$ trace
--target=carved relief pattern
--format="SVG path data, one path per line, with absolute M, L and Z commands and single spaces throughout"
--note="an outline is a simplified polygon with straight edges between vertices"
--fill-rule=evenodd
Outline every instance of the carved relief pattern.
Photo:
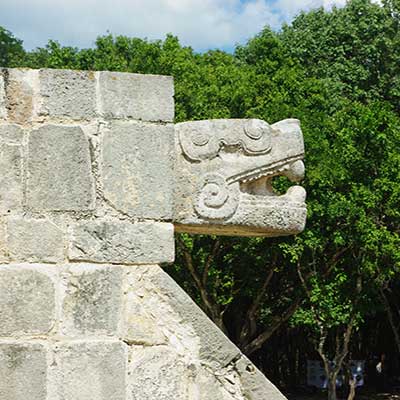
M 226 219 L 232 216 L 236 211 L 239 201 L 239 193 L 232 189 L 234 188 L 227 185 L 225 178 L 221 175 L 213 173 L 215 174 L 206 174 L 203 178 L 197 194 L 196 196 L 195 209 L 199 216 L 206 219 Z
M 250 119 L 239 129 L 232 129 L 235 125 L 231 125 L 224 120 L 197 121 L 192 123 L 189 130 L 182 129 L 179 138 L 183 153 L 191 160 L 196 161 L 209 160 L 215 158 L 224 146 L 240 146 L 246 155 L 252 155 L 267 154 L 271 149 L 271 137 L 272 129 L 269 124 L 260 120 Z

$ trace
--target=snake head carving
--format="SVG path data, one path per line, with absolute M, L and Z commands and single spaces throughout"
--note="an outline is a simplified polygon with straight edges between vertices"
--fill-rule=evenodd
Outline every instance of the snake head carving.
M 300 182 L 304 176 L 304 151 L 303 138 L 298 119 L 287 119 L 271 125 L 259 119 L 221 119 L 180 123 L 175 125 L 176 137 L 176 188 L 174 198 L 174 219 L 177 231 L 196 233 L 206 233 L 210 232 L 228 235 L 267 236 L 276 236 L 300 233 L 304 228 L 306 218 L 305 191 L 300 185 L 291 186 L 286 193 L 279 195 L 273 190 L 272 179 L 277 176 L 286 176 L 291 182 Z

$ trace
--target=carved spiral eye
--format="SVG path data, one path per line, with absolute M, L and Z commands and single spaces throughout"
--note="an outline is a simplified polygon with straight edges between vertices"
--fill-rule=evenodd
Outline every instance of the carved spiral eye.
M 228 186 L 223 176 L 216 174 L 208 174 L 203 177 L 201 185 L 198 192 L 195 207 L 196 212 L 203 218 L 208 219 L 226 219 L 232 216 L 237 209 L 239 197 L 237 193 Z
M 254 140 L 260 140 L 263 136 L 265 132 L 265 127 L 261 124 L 260 124 L 253 120 L 250 120 L 245 124 L 243 129 L 244 129 L 245 134 L 250 138 Z
M 259 120 L 252 119 L 247 121 L 243 126 L 244 135 L 242 135 L 241 143 L 244 149 L 247 154 L 254 155 L 267 154 L 271 149 L 271 128 L 266 122 Z
M 199 131 L 195 130 L 192 134 L 191 137 L 193 144 L 197 146 L 206 146 L 210 139 L 210 135 L 203 131 Z

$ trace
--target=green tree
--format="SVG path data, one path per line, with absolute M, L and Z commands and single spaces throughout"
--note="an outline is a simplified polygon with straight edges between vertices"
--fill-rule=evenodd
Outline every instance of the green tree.
M 400 81 L 400 49 L 399 45 L 400 35 L 399 15 L 393 11 L 395 2 L 381 6 L 368 0 L 350 0 L 344 8 L 334 8 L 330 13 L 321 8 L 307 13 L 301 13 L 290 26 L 283 26 L 282 38 L 290 54 L 303 64 L 309 75 L 331 80 L 337 87 L 338 92 L 350 99 L 361 101 L 381 99 L 388 101 L 399 111 Z
M 0 67 L 14 67 L 19 66 L 22 62 L 25 56 L 25 52 L 22 45 L 22 41 L 14 37 L 12 33 L 0 26 Z
M 177 238 L 177 251 L 175 267 L 170 272 L 174 277 L 199 304 L 213 320 L 247 355 L 251 355 L 261 348 L 282 325 L 288 321 L 298 307 L 303 297 L 300 283 L 295 269 L 287 269 L 287 262 L 281 249 L 281 240 L 267 240 L 263 238 L 238 238 L 180 235 Z
M 329 143 L 323 164 L 318 166 L 318 178 L 311 173 L 306 181 L 310 195 L 308 228 L 304 235 L 297 237 L 293 245 L 286 246 L 285 250 L 293 256 L 292 262 L 296 264 L 306 295 L 306 301 L 298 311 L 294 319 L 295 323 L 309 327 L 318 352 L 323 360 L 329 381 L 329 399 L 336 399 L 335 388 L 336 377 L 348 353 L 352 333 L 379 304 L 379 293 L 384 282 L 400 272 L 400 238 L 398 232 L 400 221 L 398 208 L 400 188 L 400 158 L 397 150 L 400 144 L 400 120 L 385 103 L 377 102 L 366 105 L 353 102 L 334 116 L 334 130 L 329 138 L 325 138 Z M 313 140 L 321 141 L 321 133 Z M 335 360 L 334 368 L 328 361 Z
M 305 183 L 308 193 L 309 216 L 306 231 L 292 242 L 282 244 L 299 271 L 306 298 L 293 321 L 311 329 L 317 350 L 325 362 L 327 376 L 330 377 L 330 398 L 335 398 L 334 385 L 337 368 L 332 369 L 327 361 L 335 359 L 337 367 L 341 366 L 348 352 L 352 333 L 370 312 L 380 306 L 378 293 L 384 282 L 399 274 L 399 167 L 398 150 L 400 143 L 397 91 L 398 83 L 398 14 L 367 1 L 357 0 L 349 2 L 346 7 L 327 12 L 322 9 L 299 15 L 290 26 L 285 26 L 278 38 L 283 42 L 279 45 L 270 30 L 265 30 L 236 54 L 258 69 L 259 82 L 263 83 L 262 68 L 268 69 L 270 55 L 276 48 L 286 66 L 294 65 L 289 71 L 284 73 L 276 91 L 270 91 L 254 104 L 252 112 L 266 119 L 271 115 L 281 118 L 280 109 L 287 115 L 300 118 L 305 136 L 307 176 Z M 274 105 L 276 93 L 285 105 L 279 108 Z

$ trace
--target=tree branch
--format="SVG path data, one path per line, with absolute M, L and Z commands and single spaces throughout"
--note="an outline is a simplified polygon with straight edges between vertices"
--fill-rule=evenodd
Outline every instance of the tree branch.
M 209 254 L 205 263 L 202 278 L 202 282 L 203 286 L 206 286 L 208 275 L 209 269 L 213 260 L 214 260 L 220 249 L 220 239 L 217 239 L 214 243 L 212 250 Z
M 398 348 L 399 354 L 400 352 L 400 339 L 399 330 L 394 321 L 394 317 L 392 311 L 389 301 L 383 289 L 381 288 L 380 287 L 379 291 L 381 299 L 383 304 L 390 324 L 393 332 L 396 344 Z
M 302 299 L 298 297 L 295 302 L 294 302 L 285 310 L 281 316 L 275 317 L 269 327 L 260 334 L 249 343 L 242 348 L 242 351 L 247 355 L 251 355 L 255 351 L 259 349 L 272 335 L 282 324 L 289 320 L 289 319 L 294 313 L 297 309 Z
M 218 326 L 222 330 L 226 333 L 226 328 L 223 322 L 222 315 L 219 305 L 215 301 L 209 297 L 207 290 L 202 281 L 194 265 L 193 259 L 191 254 L 182 239 L 178 235 L 178 242 L 181 250 L 182 250 L 185 262 L 186 265 L 193 279 L 195 284 L 199 291 L 201 299 L 205 307 L 212 319 Z

